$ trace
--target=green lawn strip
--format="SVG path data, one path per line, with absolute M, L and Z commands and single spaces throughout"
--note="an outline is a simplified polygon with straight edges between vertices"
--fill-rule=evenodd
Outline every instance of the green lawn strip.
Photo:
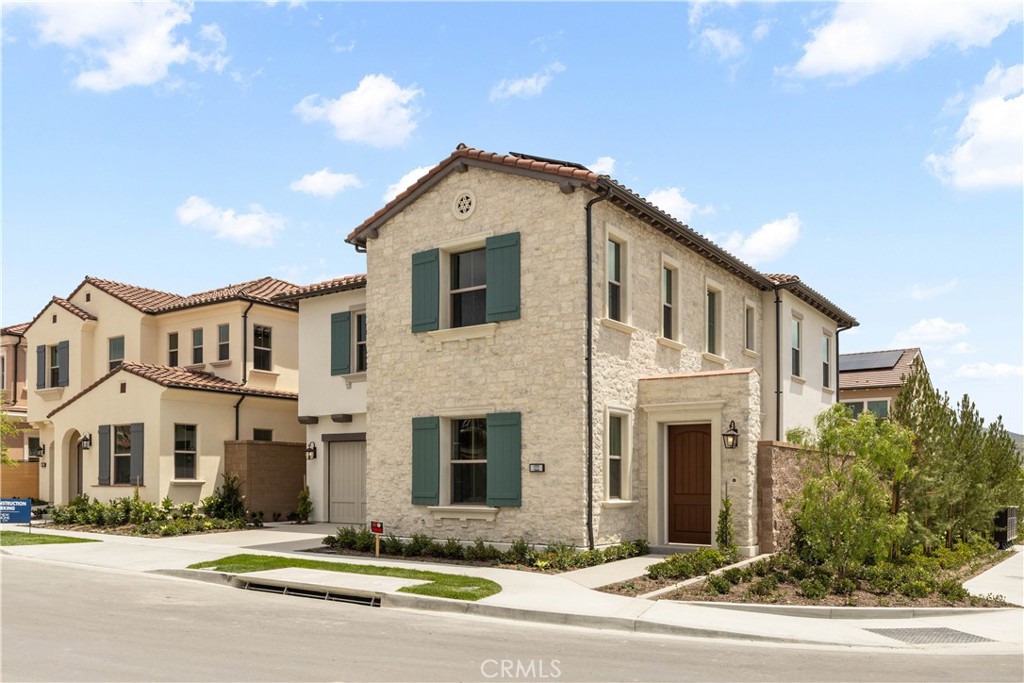
M 0 546 L 38 545 L 43 544 L 76 543 L 97 542 L 97 539 L 89 539 L 56 535 L 38 534 L 17 531 L 3 530 L 0 533 Z
M 430 596 L 471 601 L 475 601 L 500 592 L 502 587 L 495 582 L 478 577 L 401 568 L 331 562 L 274 556 L 239 554 L 211 561 L 189 565 L 189 569 L 211 569 L 227 573 L 238 574 L 292 567 L 357 574 L 383 576 L 426 581 L 431 583 L 404 587 L 398 591 Z

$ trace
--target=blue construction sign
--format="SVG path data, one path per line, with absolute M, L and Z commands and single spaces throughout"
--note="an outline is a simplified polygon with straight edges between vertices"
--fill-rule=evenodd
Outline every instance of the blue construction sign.
M 0 500 L 0 523 L 31 523 L 31 499 L 5 498 Z

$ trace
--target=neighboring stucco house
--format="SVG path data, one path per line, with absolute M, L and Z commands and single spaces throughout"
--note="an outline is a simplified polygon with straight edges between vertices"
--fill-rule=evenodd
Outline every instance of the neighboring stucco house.
M 366 275 L 351 275 L 299 288 L 278 298 L 281 302 L 294 302 L 299 307 L 299 384 L 298 421 L 305 426 L 307 445 L 306 479 L 314 507 L 312 518 L 342 524 L 362 524 L 366 522 L 366 428 L 367 346 Z
M 54 297 L 25 329 L 28 382 L 27 419 L 39 433 L 45 452 L 41 488 L 43 497 L 61 505 L 82 492 L 103 501 L 128 495 L 136 484 L 143 499 L 156 502 L 168 496 L 176 502 L 196 502 L 213 492 L 224 469 L 225 443 L 245 444 L 270 441 L 299 443 L 305 436 L 296 419 L 298 376 L 298 315 L 294 304 L 274 301 L 275 296 L 296 289 L 292 284 L 267 277 L 186 297 L 87 276 L 67 298 Z
M 38 466 L 41 449 L 38 432 L 30 428 L 26 421 L 27 399 L 25 376 L 26 352 L 24 334 L 28 322 L 0 328 L 0 390 L 2 394 L 2 411 L 13 426 L 19 429 L 18 433 L 7 436 L 4 443 L 8 457 L 18 464 L 0 469 L 0 496 L 5 497 L 39 497 Z
M 850 407 L 855 417 L 865 410 L 870 411 L 880 418 L 888 418 L 893 403 L 903 384 L 904 377 L 910 374 L 914 358 L 923 357 L 920 348 L 840 354 L 839 358 L 839 401 Z
M 744 554 L 757 553 L 757 454 L 759 442 L 781 440 L 787 429 L 804 424 L 836 401 L 838 332 L 858 322 L 794 275 L 763 275 L 621 185 L 578 164 L 519 154 L 498 155 L 460 145 L 452 154 L 354 230 L 346 240 L 367 255 L 366 494 L 368 518 L 385 522 L 394 533 L 508 542 L 522 536 L 531 542 L 591 545 L 643 537 L 656 546 L 713 545 L 713 522 L 726 495 L 732 500 L 738 541 Z M 735 448 L 724 448 L 725 435 L 737 436 Z

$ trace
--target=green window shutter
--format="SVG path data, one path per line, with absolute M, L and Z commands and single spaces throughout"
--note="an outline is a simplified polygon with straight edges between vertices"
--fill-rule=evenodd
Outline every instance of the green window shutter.
M 45 345 L 37 345 L 37 389 L 42 389 L 46 387 L 47 367 L 47 349 Z
M 99 439 L 99 458 L 98 481 L 98 485 L 110 485 L 111 451 L 111 425 L 100 425 L 98 429 Z
M 430 331 L 439 329 L 439 262 L 440 254 L 438 249 L 412 254 L 412 332 Z
M 487 278 L 486 301 L 486 322 L 520 319 L 520 234 L 516 232 L 486 238 L 486 268 Z
M 486 415 L 487 425 L 487 505 L 494 507 L 521 507 L 521 414 L 517 412 L 510 413 L 494 413 Z
M 65 387 L 69 385 L 69 341 L 61 341 L 58 345 L 57 349 L 59 370 L 58 386 Z
M 412 504 L 417 505 L 437 505 L 439 501 L 439 470 L 440 426 L 439 417 L 418 417 L 412 419 Z
M 347 312 L 331 314 L 331 338 L 330 342 L 331 364 L 331 375 L 337 375 L 350 374 L 351 370 L 351 314 Z
M 131 438 L 130 457 L 130 482 L 137 486 L 144 485 L 144 423 L 132 423 L 130 429 Z

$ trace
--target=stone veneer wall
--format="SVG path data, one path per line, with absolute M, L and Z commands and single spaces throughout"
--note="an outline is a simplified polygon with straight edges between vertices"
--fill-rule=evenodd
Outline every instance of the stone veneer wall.
M 303 443 L 293 443 L 245 440 L 245 441 L 225 441 L 224 468 L 225 473 L 238 475 L 242 481 L 241 491 L 244 496 L 246 508 L 253 512 L 263 512 L 265 521 L 272 521 L 275 513 L 284 518 L 296 511 L 298 494 L 305 484 L 306 463 Z
M 763 441 L 757 444 L 757 484 L 758 534 L 761 552 L 776 552 L 785 547 L 792 536 L 793 528 L 785 503 L 799 493 L 804 483 L 799 449 L 792 444 L 774 441 Z

